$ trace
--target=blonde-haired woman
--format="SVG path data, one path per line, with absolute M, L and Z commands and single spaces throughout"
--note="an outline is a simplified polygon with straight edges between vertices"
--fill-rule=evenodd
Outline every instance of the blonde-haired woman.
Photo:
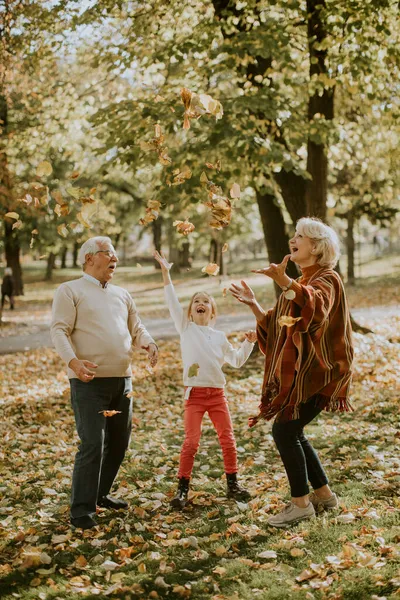
M 271 264 L 266 268 L 253 271 L 271 277 L 283 290 L 275 306 L 267 312 L 259 305 L 251 288 L 243 281 L 240 286 L 232 284 L 230 290 L 234 297 L 251 308 L 257 320 L 257 333 L 259 346 L 266 358 L 259 416 L 249 419 L 249 426 L 254 426 L 261 417 L 268 420 L 275 417 L 272 433 L 287 474 L 291 491 L 291 500 L 280 513 L 271 517 L 268 522 L 271 526 L 284 527 L 295 522 L 315 516 L 315 508 L 319 505 L 326 509 L 335 508 L 339 501 L 330 488 L 327 477 L 316 452 L 304 434 L 303 428 L 323 410 L 351 411 L 348 399 L 353 351 L 350 316 L 341 277 L 333 270 L 339 260 L 340 250 L 337 234 L 332 228 L 315 218 L 303 218 L 298 221 L 294 237 L 290 241 L 290 252 L 280 264 Z M 301 277 L 294 281 L 284 272 L 290 259 L 301 268 Z M 308 481 L 315 491 L 309 495 Z

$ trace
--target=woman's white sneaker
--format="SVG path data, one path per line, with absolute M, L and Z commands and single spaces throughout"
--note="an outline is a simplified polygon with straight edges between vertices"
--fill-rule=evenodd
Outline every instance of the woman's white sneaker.
M 329 498 L 325 499 L 320 498 L 314 491 L 309 496 L 309 501 L 313 504 L 314 508 L 317 512 L 321 512 L 323 510 L 333 510 L 337 508 L 339 503 L 338 502 L 337 494 L 333 493 Z
M 273 516 L 268 519 L 268 524 L 275 527 L 286 527 L 299 521 L 315 517 L 315 510 L 313 504 L 310 502 L 307 507 L 303 508 L 299 507 L 290 501 L 281 512 Z

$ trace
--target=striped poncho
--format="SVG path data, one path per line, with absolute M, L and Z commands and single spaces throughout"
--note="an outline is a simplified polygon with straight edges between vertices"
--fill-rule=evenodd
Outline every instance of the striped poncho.
M 248 419 L 252 427 L 261 417 L 268 420 L 276 416 L 279 421 L 286 421 L 298 418 L 300 405 L 313 397 L 321 407 L 329 410 L 350 411 L 351 407 L 348 400 L 353 352 L 350 317 L 343 285 L 339 275 L 331 269 L 316 264 L 302 269 L 302 277 L 293 282 L 291 289 L 297 294 L 293 300 L 288 300 L 282 292 L 275 306 L 257 324 L 257 333 L 259 346 L 266 359 L 259 416 Z M 283 315 L 298 319 L 291 325 L 281 325 Z

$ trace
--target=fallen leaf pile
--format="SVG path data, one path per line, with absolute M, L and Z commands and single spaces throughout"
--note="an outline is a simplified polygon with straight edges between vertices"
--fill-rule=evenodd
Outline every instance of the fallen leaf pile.
M 168 504 L 176 489 L 179 455 L 183 437 L 183 396 L 179 341 L 160 342 L 160 365 L 150 374 L 146 354 L 135 353 L 133 368 L 133 428 L 131 444 L 112 493 L 128 501 L 130 506 L 123 514 L 99 508 L 97 516 L 99 528 L 84 533 L 70 529 L 68 516 L 72 467 L 78 443 L 69 396 L 69 387 L 64 365 L 51 348 L 0 356 L 1 397 L 0 496 L 0 592 L 5 600 L 26 595 L 39 600 L 100 597 L 141 599 L 154 598 L 230 599 L 279 597 L 304 599 L 399 598 L 400 531 L 399 382 L 399 344 L 388 339 L 399 339 L 400 319 L 394 316 L 369 322 L 376 332 L 368 335 L 355 334 L 356 360 L 352 399 L 354 414 L 323 414 L 305 430 L 318 451 L 341 505 L 338 511 L 322 513 L 287 530 L 272 529 L 266 524 L 269 516 L 282 508 L 288 493 L 286 477 L 271 436 L 271 423 L 265 423 L 255 430 L 247 427 L 247 417 L 257 409 L 262 382 L 263 358 L 258 352 L 240 369 L 226 368 L 227 392 L 237 443 L 240 482 L 253 494 L 248 504 L 226 500 L 222 458 L 215 431 L 205 416 L 200 448 L 195 460 L 189 504 L 183 513 L 171 511 Z M 243 339 L 243 333 L 229 337 L 234 346 Z M 269 590 L 280 590 L 270 597 Z

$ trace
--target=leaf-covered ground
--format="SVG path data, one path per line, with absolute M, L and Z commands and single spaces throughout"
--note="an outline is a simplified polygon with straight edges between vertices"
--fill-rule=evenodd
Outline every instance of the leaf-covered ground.
M 204 423 L 201 447 L 195 464 L 191 503 L 183 513 L 172 512 L 167 505 L 176 488 L 176 472 L 182 436 L 182 395 L 178 341 L 161 343 L 161 360 L 155 373 L 148 372 L 145 356 L 137 355 L 134 371 L 134 425 L 131 446 L 119 475 L 115 493 L 131 502 L 126 514 L 100 510 L 98 531 L 72 531 L 67 520 L 71 473 L 77 443 L 64 368 L 54 351 L 47 349 L 0 357 L 0 374 L 2 381 L 0 467 L 0 595 L 4 598 L 76 599 L 86 597 L 133 599 L 139 598 L 246 599 L 357 599 L 400 598 L 400 508 L 399 349 L 400 317 L 369 321 L 376 333 L 363 336 L 356 333 L 356 369 L 353 397 L 355 413 L 344 415 L 325 414 L 307 430 L 323 459 L 335 491 L 340 495 L 340 510 L 282 531 L 267 527 L 267 517 L 282 506 L 288 491 L 284 471 L 273 445 L 268 422 L 249 431 L 246 418 L 255 412 L 262 378 L 262 357 L 256 354 L 241 370 L 227 369 L 228 393 L 239 448 L 241 481 L 249 488 L 254 498 L 246 505 L 226 500 L 221 454 L 208 417 Z

